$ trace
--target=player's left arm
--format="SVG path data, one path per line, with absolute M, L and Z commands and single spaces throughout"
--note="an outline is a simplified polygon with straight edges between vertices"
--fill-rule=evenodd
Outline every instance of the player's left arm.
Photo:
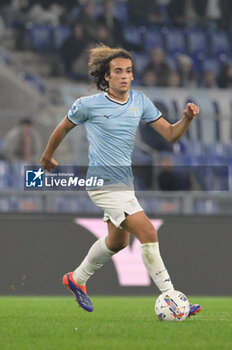
M 171 142 L 175 142 L 179 140 L 185 133 L 188 129 L 193 119 L 196 118 L 199 113 L 200 110 L 198 106 L 192 103 L 188 103 L 183 113 L 183 118 L 174 124 L 170 124 L 167 120 L 162 117 L 157 120 L 149 124 L 155 130 L 168 141 Z

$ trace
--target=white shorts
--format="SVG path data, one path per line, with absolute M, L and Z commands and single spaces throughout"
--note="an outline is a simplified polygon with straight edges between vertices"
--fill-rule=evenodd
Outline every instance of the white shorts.
M 91 190 L 87 192 L 89 196 L 94 203 L 104 211 L 104 215 L 103 219 L 106 223 L 109 220 L 117 227 L 121 228 L 120 225 L 125 219 L 129 215 L 134 214 L 143 210 L 138 201 L 133 190 L 118 190 L 112 191 L 102 190 L 96 189 L 98 190 Z

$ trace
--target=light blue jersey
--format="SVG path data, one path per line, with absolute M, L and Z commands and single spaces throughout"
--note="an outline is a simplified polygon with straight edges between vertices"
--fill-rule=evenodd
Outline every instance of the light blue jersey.
M 77 99 L 68 113 L 68 119 L 75 124 L 84 124 L 86 128 L 89 145 L 89 164 L 90 168 L 94 167 L 101 168 L 101 173 L 104 172 L 105 184 L 109 183 L 117 183 L 122 182 L 126 184 L 130 184 L 133 178 L 131 168 L 131 157 L 134 145 L 135 137 L 138 126 L 141 119 L 148 123 L 155 121 L 161 117 L 161 113 L 154 105 L 149 98 L 145 96 L 142 92 L 131 90 L 127 103 L 119 103 L 109 98 L 106 93 L 102 92 L 98 94 Z

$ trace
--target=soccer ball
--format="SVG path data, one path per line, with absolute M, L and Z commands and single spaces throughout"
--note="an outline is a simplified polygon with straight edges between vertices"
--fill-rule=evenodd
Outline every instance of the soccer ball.
M 158 317 L 161 321 L 184 321 L 188 316 L 190 308 L 189 302 L 186 296 L 181 292 L 174 290 L 172 291 L 163 293 L 157 298 L 155 306 L 155 312 Z

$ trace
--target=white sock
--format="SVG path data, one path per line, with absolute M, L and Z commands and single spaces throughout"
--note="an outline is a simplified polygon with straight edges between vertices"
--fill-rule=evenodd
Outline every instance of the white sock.
M 90 249 L 87 255 L 81 264 L 77 268 L 74 272 L 73 274 L 73 278 L 75 282 L 81 285 L 85 285 L 87 281 L 94 273 L 96 271 L 102 267 L 104 263 L 106 263 L 115 253 L 107 248 L 105 240 L 106 240 L 106 237 L 102 237 L 95 242 Z
M 153 242 L 155 243 L 149 243 L 141 244 L 141 251 L 142 257 L 144 264 L 148 271 L 152 279 L 162 293 L 174 289 L 173 285 L 170 278 L 166 268 L 160 255 L 159 247 L 159 243 L 157 242 Z

